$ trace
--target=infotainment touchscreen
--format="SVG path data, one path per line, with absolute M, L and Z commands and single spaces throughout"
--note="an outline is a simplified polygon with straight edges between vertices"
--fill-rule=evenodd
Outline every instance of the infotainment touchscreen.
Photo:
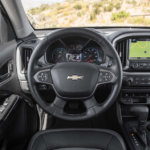
M 132 60 L 150 60 L 150 39 L 142 38 L 137 38 L 139 39 L 133 38 L 135 39 L 131 39 L 130 47 L 129 52 L 129 59 Z

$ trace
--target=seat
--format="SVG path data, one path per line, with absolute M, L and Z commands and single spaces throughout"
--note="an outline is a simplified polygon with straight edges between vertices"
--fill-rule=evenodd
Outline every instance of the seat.
M 29 147 L 28 145 L 28 150 L 126 150 L 126 147 L 124 142 L 122 138 L 119 134 L 115 132 L 110 130 L 90 129 L 60 129 L 56 130 L 48 130 L 37 132 L 33 137 L 30 142 Z

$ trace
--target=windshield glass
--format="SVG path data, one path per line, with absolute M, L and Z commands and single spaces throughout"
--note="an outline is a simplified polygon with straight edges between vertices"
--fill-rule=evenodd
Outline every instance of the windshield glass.
M 91 27 L 114 26 L 146 26 L 150 26 L 150 0 L 22 0 L 22 3 L 26 14 L 30 22 L 35 29 L 53 28 L 70 27 Z

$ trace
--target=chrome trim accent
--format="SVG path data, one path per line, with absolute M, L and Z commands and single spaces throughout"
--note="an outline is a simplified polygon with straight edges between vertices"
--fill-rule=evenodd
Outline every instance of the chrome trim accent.
M 47 124 L 48 114 L 44 112 L 42 108 L 38 106 L 40 105 L 36 104 L 36 106 L 39 118 L 39 130 L 46 130 Z
M 25 91 L 30 91 L 28 84 L 28 82 L 26 81 L 20 81 L 20 85 L 22 90 Z
M 72 75 L 73 76 L 69 76 L 68 75 L 67 80 L 77 80 L 75 81 L 80 80 L 81 80 L 85 77 L 84 76 Z
M 44 119 L 43 123 L 42 130 L 46 130 L 47 126 L 48 114 L 46 113 L 44 113 Z
M 131 76 L 133 75 L 138 76 L 138 75 L 145 76 L 149 75 L 150 77 L 150 72 L 123 72 L 124 77 L 126 75 L 130 75 L 128 76 L 132 75 Z
M 18 94 L 17 97 L 17 99 L 16 100 L 12 106 L 8 113 L 4 119 L 4 122 L 6 120 L 12 111 L 15 107 L 18 102 L 19 98 Z

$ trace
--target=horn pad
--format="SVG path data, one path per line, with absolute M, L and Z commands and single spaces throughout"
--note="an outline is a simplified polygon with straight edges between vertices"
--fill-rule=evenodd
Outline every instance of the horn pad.
M 64 62 L 66 63 L 58 63 L 52 68 L 51 73 L 54 87 L 58 95 L 65 98 L 80 98 L 89 97 L 93 92 L 96 86 L 99 74 L 99 70 L 96 66 L 95 64 L 84 63 L 72 62 L 68 62 L 70 63 Z

